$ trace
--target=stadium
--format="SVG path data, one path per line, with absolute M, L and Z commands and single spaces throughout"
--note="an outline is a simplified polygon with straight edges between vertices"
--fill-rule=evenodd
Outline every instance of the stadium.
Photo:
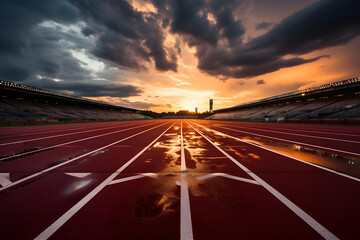
M 70 240 L 129 239 L 183 240 L 254 239 L 298 240 L 311 239 L 359 239 L 360 187 L 360 77 L 358 57 L 360 53 L 360 1 L 319 0 L 291 1 L 144 0 L 58 0 L 16 1 L 0 1 L 0 144 L 0 239 Z
M 207 117 L 207 119 L 221 120 L 238 120 L 276 122 L 305 123 L 360 124 L 360 82 L 359 77 L 349 79 L 330 83 L 310 88 L 287 93 L 242 104 L 228 108 L 214 110 L 212 116 Z M 139 110 L 118 106 L 79 97 L 5 81 L 0 81 L 1 106 L 0 113 L 0 121 L 12 123 L 12 121 L 51 120 L 63 121 L 86 120 L 126 120 L 145 119 L 150 118 L 141 114 Z M 165 118 L 194 118 L 194 116 L 180 115 L 175 116 L 162 116 Z
M 0 121 L 8 122 L 25 120 L 57 120 L 61 121 L 72 120 L 125 120 L 146 119 L 146 117 L 140 114 L 138 114 L 139 110 L 113 105 L 107 103 L 94 101 L 87 99 L 48 90 L 41 89 L 14 83 L 0 80 L 1 107 L 0 112 Z
M 287 122 L 298 123 L 339 123 L 343 124 L 347 123 L 360 124 L 360 81 L 358 76 L 354 78 L 331 83 L 293 92 L 238 105 L 230 108 L 215 110 L 213 115 L 207 119 L 215 119 L 250 120 Z

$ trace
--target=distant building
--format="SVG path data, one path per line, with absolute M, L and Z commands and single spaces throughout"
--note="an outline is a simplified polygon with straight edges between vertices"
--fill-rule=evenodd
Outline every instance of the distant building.
M 198 114 L 198 109 L 199 108 L 195 107 L 195 113 Z
M 213 99 L 210 99 L 209 102 L 209 109 L 211 113 L 213 109 Z

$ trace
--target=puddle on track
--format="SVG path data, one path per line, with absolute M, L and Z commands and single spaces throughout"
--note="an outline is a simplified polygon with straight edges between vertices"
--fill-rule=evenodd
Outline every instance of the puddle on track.
M 180 210 L 180 197 L 181 167 L 181 135 L 180 128 L 175 126 L 172 132 L 164 134 L 164 138 L 156 143 L 151 149 L 152 153 L 144 159 L 145 164 L 155 164 L 155 161 L 162 161 L 156 172 L 157 176 L 156 180 L 149 182 L 145 188 L 143 193 L 139 195 L 136 201 L 136 206 L 134 210 L 137 217 L 144 218 L 150 218 L 155 217 L 175 211 Z M 190 193 L 196 197 L 205 196 L 210 194 L 202 188 L 203 183 L 195 178 L 211 173 L 215 170 L 221 172 L 222 167 L 226 166 L 225 162 L 217 163 L 215 159 L 227 159 L 218 155 L 212 156 L 208 154 L 207 144 L 202 137 L 193 131 L 184 131 L 183 134 L 187 172 L 186 179 Z
M 242 140 L 280 153 L 288 156 L 296 158 L 301 160 L 319 165 L 343 173 L 359 178 L 360 178 L 360 157 L 355 157 L 347 155 L 338 154 L 322 150 L 289 143 L 277 141 L 270 140 L 259 137 L 244 137 L 242 138 L 238 137 Z M 247 156 L 232 148 L 233 146 L 223 146 L 224 149 L 232 151 L 240 157 L 242 161 L 255 161 L 262 159 L 254 153 L 248 153 Z M 206 134 L 207 137 L 216 143 L 220 144 L 221 139 L 228 138 L 223 134 L 209 131 L 213 135 Z M 244 153 L 247 151 L 245 143 L 241 149 Z M 240 141 L 238 147 L 242 146 Z

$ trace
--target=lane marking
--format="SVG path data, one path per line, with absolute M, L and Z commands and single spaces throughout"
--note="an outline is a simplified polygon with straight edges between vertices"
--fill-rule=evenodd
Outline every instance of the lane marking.
M 10 180 L 10 173 L 0 173 L 0 185 L 2 186 L 6 186 L 12 183 Z
M 252 124 L 251 125 L 251 122 L 228 121 L 235 124 L 236 122 L 236 126 L 240 126 L 240 124 L 244 126 L 253 126 L 253 127 L 258 124 L 262 124 L 263 125 L 259 127 L 265 126 L 267 126 L 263 128 L 268 129 L 289 130 L 306 132 L 310 132 L 328 134 L 335 134 L 349 136 L 353 136 L 360 137 L 360 135 L 357 135 L 349 134 L 346 132 L 352 133 L 355 131 L 350 129 L 352 128 L 357 128 L 355 127 L 351 127 L 351 126 L 340 128 L 342 129 L 329 129 L 319 128 L 319 131 L 313 131 L 313 129 L 305 128 L 304 130 L 303 128 L 297 129 L 282 128 L 278 125 L 273 125 L 273 128 L 269 127 L 271 128 L 266 127 L 269 126 L 273 123 L 260 122 L 256 122 Z M 289 127 L 293 125 L 300 127 L 304 127 L 307 124 L 287 124 L 281 123 L 283 127 L 284 126 L 287 125 L 285 126 Z M 211 120 L 211 119 L 208 121 L 212 121 L 220 123 L 220 124 L 225 122 L 227 120 Z M 337 132 L 339 131 L 343 132 L 341 133 Z M 324 131 L 329 131 L 327 132 L 322 132 Z M 206 121 L 207 120 L 203 120 L 201 121 Z M 336 126 L 334 127 L 338 127 L 340 126 Z M 311 126 L 309 125 L 307 125 L 307 126 Z
M 201 181 L 201 180 L 205 180 L 211 178 L 220 176 L 223 177 L 235 180 L 240 181 L 257 185 L 262 185 L 257 182 L 257 181 L 250 179 L 240 177 L 231 175 L 224 173 L 213 173 L 211 174 L 198 177 L 196 178 Z
M 66 125 L 70 128 L 66 129 L 53 129 L 55 130 L 37 129 L 38 130 L 31 129 L 33 130 L 23 134 L 17 134 L 16 137 L 32 135 L 49 133 L 60 132 L 73 131 L 77 130 L 92 129 L 93 129 L 94 124 L 93 126 L 79 126 L 75 128 L 71 128 L 71 126 Z M 12 134 L 16 133 L 15 134 L 19 132 L 17 129 L 16 131 L 6 132 L 4 133 L 7 135 Z M 113 124 L 109 126 L 114 126 L 114 124 Z M 38 131 L 41 130 L 43 131 Z M 52 126 L 54 126 L 53 124 Z M 48 127 L 50 127 L 49 125 Z
M 140 125 L 142 126 L 137 126 L 130 128 L 118 130 L 113 132 L 107 133 L 102 134 L 84 138 L 63 143 L 54 145 L 48 147 L 42 148 L 35 150 L 22 153 L 0 158 L 0 161 L 9 160 L 7 159 L 17 158 L 26 155 L 32 154 L 38 152 L 44 151 L 50 149 L 75 143 L 83 141 L 88 140 L 95 138 L 101 137 L 113 134 L 120 132 L 126 131 L 142 127 L 150 125 L 154 125 L 154 123 L 149 123 L 151 124 Z
M 290 140 L 274 137 L 264 135 L 253 133 L 243 131 L 219 126 L 219 128 L 221 128 L 228 129 L 228 130 L 240 132 L 257 136 L 262 137 L 273 139 L 285 142 L 289 142 L 301 145 L 309 146 L 322 149 L 326 149 L 326 150 L 339 152 L 352 155 L 360 156 L 360 154 L 358 153 L 351 152 L 337 149 L 333 148 L 330 148 L 322 146 L 316 145 Z
M 269 128 L 260 126 L 262 130 L 263 129 L 268 129 L 285 130 L 301 132 L 320 133 L 319 134 L 337 135 L 345 136 L 360 137 L 360 135 L 347 134 L 335 132 L 327 132 L 317 131 L 301 130 L 297 129 L 283 128 L 279 128 L 273 127 L 275 128 Z M 244 123 L 244 127 L 241 128 L 248 128 L 245 126 L 255 126 L 253 125 L 245 125 Z M 235 125 L 233 126 L 242 127 L 239 125 Z
M 125 138 L 119 140 L 112 143 L 99 148 L 92 151 L 79 156 L 72 159 L 59 164 L 41 171 L 35 173 L 19 180 L 1 188 L 0 187 L 0 192 L 6 189 L 23 182 L 35 177 L 36 177 L 44 173 L 48 172 L 66 164 L 70 163 L 84 157 L 92 154 L 96 152 L 114 145 L 121 142 L 129 139 L 133 137 L 137 136 L 146 132 L 155 129 L 167 123 L 164 123 L 146 130 L 140 132 Z
M 260 184 L 268 191 L 279 200 L 299 217 L 323 237 L 326 239 L 338 239 L 337 237 L 323 226 L 308 214 L 274 188 L 266 182 L 235 159 L 216 144 L 210 140 L 190 124 L 188 123 L 190 126 L 202 136 L 217 149 L 223 154 L 227 157 L 240 168 L 244 171 Z
M 184 146 L 183 139 L 183 130 L 182 119 L 181 121 L 181 171 L 180 192 L 181 195 L 180 200 L 180 239 L 183 240 L 189 240 L 193 239 L 193 235 L 192 224 L 190 206 L 189 193 L 188 184 L 186 178 L 187 173 L 186 172 L 186 163 Z
M 182 123 L 182 119 L 181 121 L 181 140 L 180 138 L 181 146 L 181 172 L 185 174 L 186 177 L 186 167 L 185 154 L 183 140 L 183 136 Z
M 119 128 L 121 126 L 111 126 L 113 127 L 109 127 L 98 129 L 87 130 L 85 131 L 73 132 L 62 134 L 49 136 L 24 140 L 17 141 L 4 143 L 0 143 L 0 146 L 10 145 L 14 144 L 27 142 L 31 142 L 39 140 L 47 139 L 52 138 L 65 136 L 77 134 L 92 132 L 97 131 L 109 129 L 115 128 Z M 128 126 L 130 125 L 126 125 L 125 127 Z M 131 125 L 133 124 L 129 124 Z
M 311 135 L 306 135 L 293 133 L 279 132 L 280 131 L 267 130 L 259 128 L 243 127 L 237 126 L 233 126 L 239 128 L 252 129 L 260 131 L 272 132 L 274 133 L 290 135 L 297 136 L 308 137 L 313 138 L 324 139 L 334 141 L 340 141 L 344 142 L 355 143 L 359 144 L 360 142 L 358 141 L 347 140 L 343 139 L 339 139 L 324 137 L 315 136 Z M 223 125 L 222 125 L 218 127 L 225 126 Z
M 107 186 L 111 185 L 124 182 L 133 180 L 142 178 L 146 177 L 157 178 L 157 174 L 153 173 L 143 173 L 143 174 L 127 177 L 119 179 L 114 180 L 107 184 L 109 185 Z
M 68 172 L 70 173 L 65 173 L 65 174 L 70 176 L 79 178 L 83 178 L 93 173 L 78 173 Z
M 59 218 L 41 233 L 33 239 L 38 240 L 45 240 L 50 237 L 85 205 L 92 199 L 103 189 L 112 181 L 127 167 L 139 157 L 143 153 L 149 148 L 174 125 L 177 121 L 174 123 L 163 132 L 154 140 L 150 144 L 145 147 L 138 153 L 122 166 L 118 170 L 113 173 L 106 179 L 89 193 L 82 199 L 66 212 Z
M 253 146 L 266 150 L 277 154 L 294 160 L 302 163 L 307 164 L 320 169 L 333 173 L 340 176 L 348 178 L 355 181 L 360 182 L 360 179 L 343 173 L 324 167 L 313 163 L 309 162 L 290 156 L 284 154 L 267 148 L 260 146 L 251 142 L 248 142 L 241 139 L 240 138 L 229 135 L 226 134 L 216 130 L 208 128 L 196 123 L 193 123 L 199 126 L 219 134 L 236 140 L 241 142 L 246 143 Z

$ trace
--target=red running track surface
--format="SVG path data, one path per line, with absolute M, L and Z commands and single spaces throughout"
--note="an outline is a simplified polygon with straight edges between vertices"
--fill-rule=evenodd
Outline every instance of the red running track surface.
M 0 134 L 0 239 L 201 239 L 359 239 L 358 216 L 360 209 L 359 179 L 327 168 L 307 163 L 242 140 L 253 136 L 286 142 L 296 142 L 305 146 L 355 157 L 360 153 L 360 128 L 354 127 L 253 123 L 197 120 L 148 120 L 105 123 L 3 128 Z

